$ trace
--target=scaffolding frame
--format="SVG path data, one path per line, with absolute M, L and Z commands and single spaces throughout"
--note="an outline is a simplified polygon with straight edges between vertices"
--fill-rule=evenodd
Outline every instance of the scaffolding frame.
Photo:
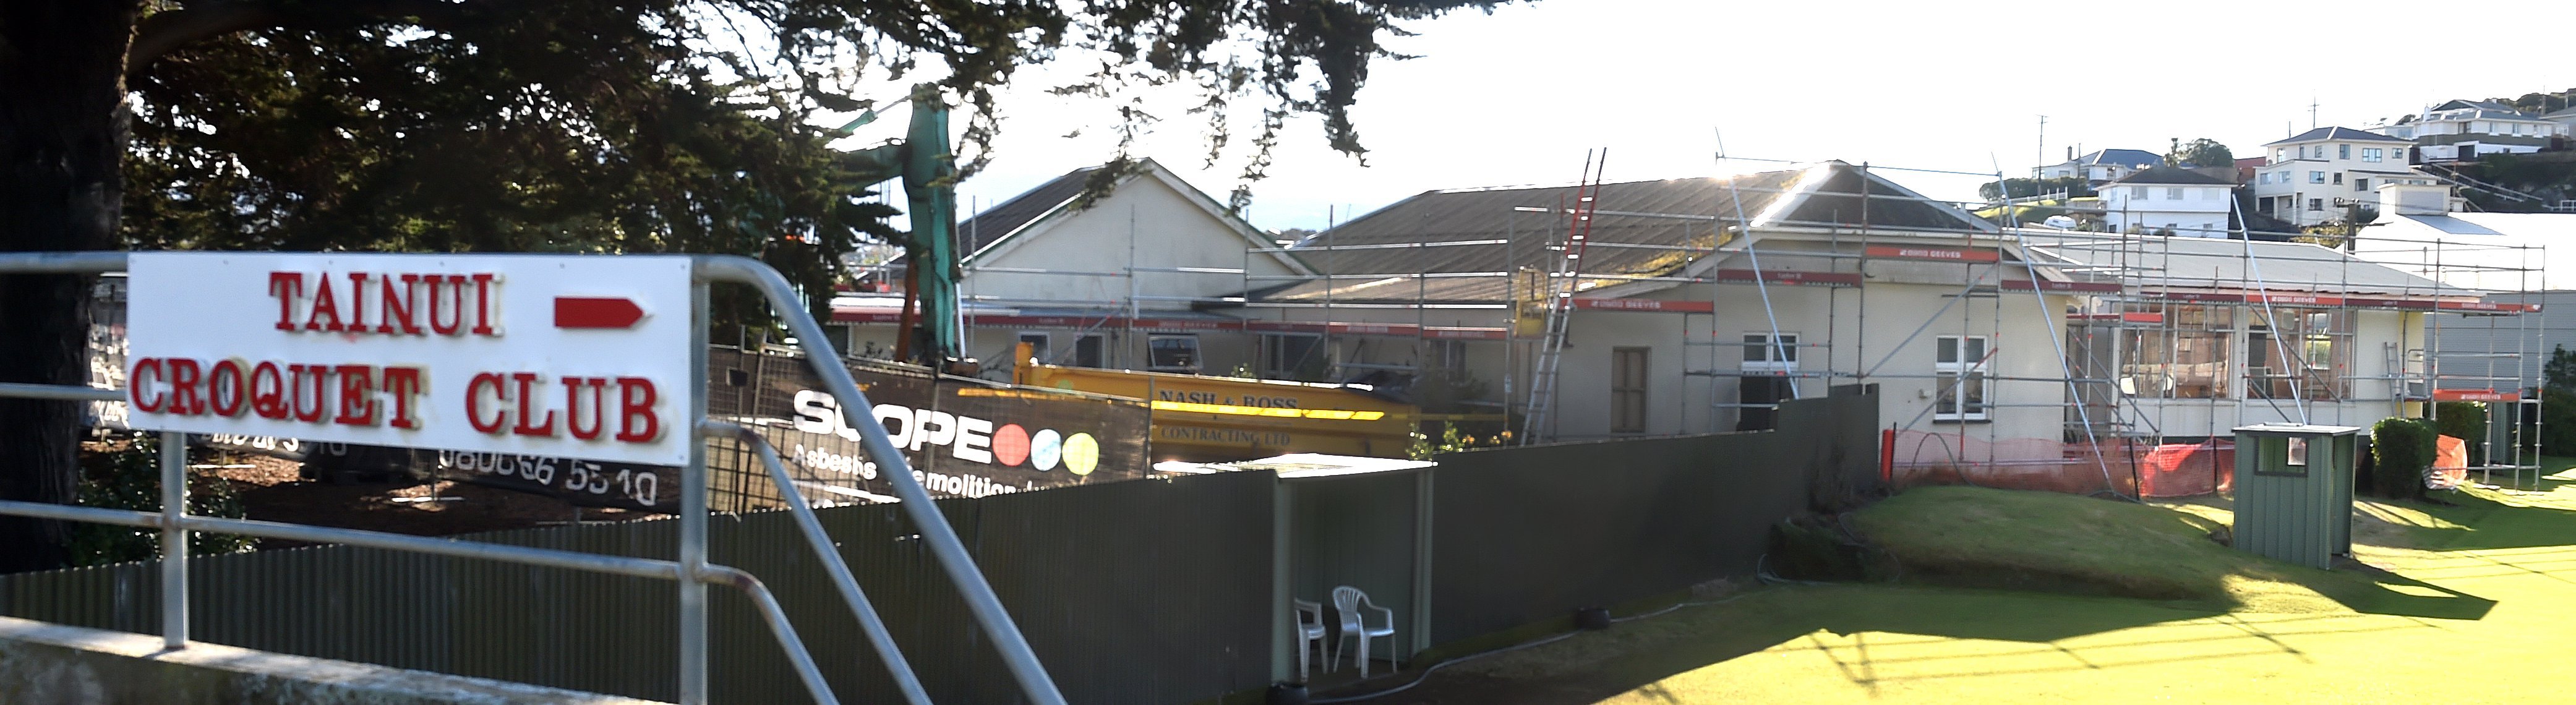
M 1739 211 L 1733 214 L 1656 213 L 1598 209 L 1592 217 L 1670 220 L 1706 230 L 1680 244 L 1580 240 L 1584 248 L 1673 252 L 1681 264 L 1650 272 L 1544 272 L 1536 288 L 1573 291 L 1579 282 L 1605 283 L 1576 297 L 1627 284 L 1658 284 L 1703 296 L 1673 299 L 1707 306 L 1676 311 L 1684 378 L 1706 379 L 1705 395 L 1674 394 L 1675 428 L 1683 432 L 1732 431 L 1746 412 L 1777 410 L 1777 401 L 1745 401 L 1724 379 L 1775 378 L 1790 386 L 1789 399 L 1809 396 L 1797 381 L 1929 380 L 1955 388 L 1910 419 L 1887 419 L 1887 429 L 1949 437 L 1952 462 L 1970 468 L 2069 463 L 2071 459 L 1970 459 L 1966 442 L 1981 434 L 1988 449 L 2003 441 L 1999 410 L 2061 407 L 2058 443 L 2090 449 L 2086 462 L 2117 492 L 2104 445 L 2212 440 L 2253 419 L 2362 423 L 2387 415 L 2431 416 L 2444 393 L 2523 390 L 2546 358 L 2535 304 L 2546 285 L 2542 247 L 2341 235 L 2338 253 L 2306 257 L 2259 254 L 2238 211 L 2225 233 L 2175 229 L 2237 241 L 2233 281 L 2173 271 L 2176 243 L 2195 238 L 2028 228 L 2010 218 L 1995 233 L 1935 232 L 1872 223 L 1875 202 L 1912 201 L 1972 210 L 1995 205 L 1872 191 L 1878 171 L 2004 178 L 2002 172 L 1896 167 L 1864 163 L 1844 166 L 1861 173 L 1859 223 L 1757 220 L 1740 210 L 1745 194 L 1795 195 L 1802 188 L 1749 186 L 1730 176 L 1719 187 Z M 1027 300 L 979 294 L 967 276 L 966 299 L 980 303 L 1084 304 L 1128 314 L 1100 317 L 1085 333 L 1120 325 L 1131 348 L 1145 302 L 1234 307 L 1251 314 L 1238 326 L 1259 369 L 1263 333 L 1311 335 L 1331 379 L 1356 370 L 1420 371 L 1439 340 L 1501 343 L 1501 407 L 1525 415 L 1541 337 L 1520 335 L 1506 312 L 1496 326 L 1431 326 L 1430 311 L 1508 312 L 1528 293 L 1515 269 L 1436 273 L 1426 257 L 1419 272 L 1348 274 L 1323 266 L 1310 273 L 1258 274 L 1252 260 L 1264 255 L 1501 247 L 1506 268 L 1518 268 L 1524 234 L 1559 256 L 1570 239 L 1545 227 L 1522 228 L 1521 214 L 1562 220 L 1572 209 L 1535 202 L 1509 205 L 1501 237 L 1340 245 L 1337 226 L 1290 246 L 1244 248 L 1240 268 L 1139 266 L 1132 209 L 1128 266 L 1115 271 L 967 266 L 967 272 L 1123 279 L 1126 296 L 1095 301 Z M 1928 260 L 1880 253 L 1873 246 L 1925 248 L 1979 255 L 1937 262 L 1961 265 L 1958 286 L 1930 316 L 1870 326 L 1872 285 L 1823 281 L 1823 339 L 1803 330 L 1789 343 L 1770 288 L 1818 286 L 1794 274 L 1870 275 L 1884 262 Z M 2489 460 L 2471 470 L 2537 474 L 2536 395 L 2526 395 L 2506 412 L 2492 413 L 2489 438 L 2473 439 Z M 2211 393 L 2187 397 L 2169 386 L 2186 333 L 2225 340 Z M 1985 339 L 1981 358 L 1929 373 L 1897 356 L 1925 334 Z M 1215 297 L 1147 295 L 1140 275 L 1238 274 L 1241 295 Z M 1503 302 L 1433 300 L 1426 295 L 1432 280 L 1503 278 Z M 2434 284 L 2357 294 L 2350 272 L 2355 261 L 2411 273 Z M 2276 282 L 2263 276 L 2263 263 L 2332 262 L 2341 272 L 2331 281 Z M 1337 282 L 1404 280 L 1414 283 L 1411 302 L 1383 296 L 1342 301 Z M 2514 287 L 2483 290 L 2488 307 L 2460 306 L 2472 293 L 2443 283 L 2447 275 L 2504 275 Z M 1324 282 L 1319 301 L 1268 300 L 1252 293 L 1277 282 Z M 2379 341 L 2378 374 L 2361 374 L 2363 320 L 2384 330 L 2393 316 L 2394 340 Z M 1724 305 L 1747 293 L 1759 301 L 1762 320 L 1737 320 L 1752 341 L 1720 329 L 1732 320 Z M 1371 341 L 1409 339 L 1412 363 L 1370 362 Z M 2034 315 L 2050 340 L 2045 348 L 2007 335 Z M 2030 370 L 2055 366 L 2054 374 L 2004 374 L 1999 359 L 2038 355 Z M 1539 414 L 1549 422 L 1525 428 L 1524 441 L 1558 439 L 1561 414 Z M 2483 331 L 2484 346 L 2445 349 L 2445 331 Z M 2223 327 L 2184 323 L 2186 307 L 2227 312 Z M 2284 322 L 2320 313 L 2328 321 L 2322 335 Z M 1818 164 L 1726 155 L 1717 153 L 1720 169 L 1732 163 Z M 1415 311 L 1411 326 L 1380 320 L 1401 309 Z M 2046 395 L 2003 391 L 2043 384 L 2064 390 Z M 1742 353 L 1755 346 L 1769 350 L 1753 369 Z M 1751 271 L 1721 269 L 1722 258 L 1739 257 Z M 1824 267 L 1764 266 L 1763 257 Z M 1322 320 L 1290 321 L 1296 311 L 1319 312 Z M 2369 394 L 2360 383 L 2387 384 L 2385 394 Z M 1626 311 L 1568 306 L 1604 316 Z M 2027 292 L 2032 304 L 2007 304 Z

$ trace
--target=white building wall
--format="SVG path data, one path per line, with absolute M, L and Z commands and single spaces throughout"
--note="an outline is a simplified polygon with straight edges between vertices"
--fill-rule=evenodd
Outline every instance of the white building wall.
M 2275 210 L 2269 215 L 2305 226 L 2342 218 L 2346 212 L 2333 204 L 2337 198 L 2378 204 L 2377 189 L 2391 174 L 2355 172 L 2406 172 L 2410 167 L 2403 151 L 2411 146 L 2407 143 L 2340 140 L 2320 140 L 2312 143 L 2273 145 L 2266 164 L 2259 169 L 2253 187 L 2257 199 L 2291 197 L 2296 199 L 2291 208 Z M 2318 200 L 2322 210 L 2308 210 L 2310 199 Z M 2376 162 L 2370 159 L 2370 150 L 2379 150 Z
M 1137 272 L 1132 283 L 1124 274 L 1128 267 L 1152 268 L 1193 267 L 1231 269 L 1247 268 L 1246 250 L 1254 244 L 1237 234 L 1229 224 L 1189 201 L 1188 197 L 1149 175 L 1132 179 L 1088 210 L 1054 216 L 1055 220 L 1031 225 L 1032 230 L 995 246 L 970 266 L 1090 272 L 1100 276 L 970 271 L 960 288 L 966 296 L 1002 305 L 1078 307 L 1125 306 L 1131 292 L 1164 299 L 1139 299 L 1138 309 L 1185 310 L 1191 302 L 1168 300 L 1172 297 L 1215 298 L 1246 290 L 1246 276 L 1241 274 Z M 1289 275 L 1293 271 L 1272 256 L 1256 253 L 1247 261 L 1253 277 Z M 1254 280 L 1252 288 L 1285 282 L 1280 279 Z
M 2104 223 L 2113 232 L 2128 232 L 2133 225 L 2151 233 L 2170 226 L 2178 236 L 2207 237 L 2225 237 L 2232 205 L 2231 189 L 2225 186 L 2209 185 L 2117 184 L 2104 186 L 2100 193 L 2105 209 Z M 2181 198 L 2174 197 L 2178 188 Z

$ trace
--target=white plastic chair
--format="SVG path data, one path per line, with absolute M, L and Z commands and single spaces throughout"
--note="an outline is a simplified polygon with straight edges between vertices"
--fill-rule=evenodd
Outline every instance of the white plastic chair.
M 1394 628 L 1391 609 L 1374 605 L 1362 590 L 1349 586 L 1339 586 L 1332 591 L 1332 600 L 1339 617 L 1341 636 L 1334 641 L 1338 649 L 1343 638 L 1356 638 L 1358 643 L 1357 662 L 1363 679 L 1367 678 L 1369 666 L 1369 639 L 1384 637 L 1389 639 L 1388 651 L 1392 652 Z M 1368 627 L 1361 609 L 1373 610 L 1382 616 L 1382 626 Z M 1338 656 L 1331 656 L 1332 662 L 1338 662 Z
M 1310 663 L 1309 651 L 1323 647 L 1327 633 L 1322 604 L 1315 602 L 1292 599 L 1297 615 L 1297 621 L 1300 637 L 1300 648 L 1298 656 L 1300 682 L 1309 681 Z M 1328 672 L 1333 664 L 1329 659 L 1326 664 Z

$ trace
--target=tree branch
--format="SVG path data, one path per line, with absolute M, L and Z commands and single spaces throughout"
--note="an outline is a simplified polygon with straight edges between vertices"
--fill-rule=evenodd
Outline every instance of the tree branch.
M 493 6 L 505 4 L 504 0 L 353 0 L 315 5 L 284 0 L 239 0 L 231 2 L 200 2 L 184 8 L 154 13 L 141 21 L 127 56 L 126 73 L 131 76 L 141 73 L 153 61 L 188 44 L 240 32 L 268 28 L 320 28 L 346 26 L 394 19 L 411 19 L 424 28 L 448 30 L 489 22 Z

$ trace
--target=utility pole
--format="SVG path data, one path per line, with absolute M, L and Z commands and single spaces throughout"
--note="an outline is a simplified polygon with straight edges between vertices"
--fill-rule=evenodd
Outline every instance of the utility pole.
M 2313 94 L 2310 109 L 2311 107 L 2311 129 L 2316 129 L 2318 125 L 2317 117 L 2319 104 Z
M 2045 127 L 2047 120 L 2047 115 L 2038 115 L 2038 125 L 2037 142 L 2035 155 L 2033 179 L 2038 180 L 2044 177 L 2045 153 Z M 2007 200 L 2009 199 L 2009 193 L 2005 193 Z

